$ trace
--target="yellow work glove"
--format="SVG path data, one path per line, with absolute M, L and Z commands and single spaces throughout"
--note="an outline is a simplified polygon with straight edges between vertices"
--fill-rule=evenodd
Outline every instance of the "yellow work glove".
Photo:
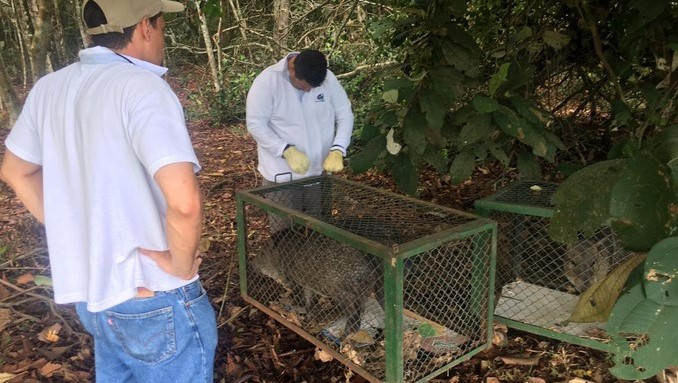
M 335 150 L 331 150 L 326 158 L 323 163 L 323 167 L 325 171 L 330 172 L 338 172 L 342 171 L 344 167 L 343 164 L 343 156 L 341 151 Z
M 294 146 L 290 146 L 283 152 L 283 156 L 286 160 L 288 165 L 293 172 L 299 174 L 305 174 L 308 170 L 310 166 L 310 162 L 308 158 L 304 153 L 300 151 Z

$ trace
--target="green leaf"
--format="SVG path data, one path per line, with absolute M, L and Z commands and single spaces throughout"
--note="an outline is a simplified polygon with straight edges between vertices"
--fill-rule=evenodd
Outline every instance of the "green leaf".
M 676 306 L 678 303 L 678 237 L 670 237 L 664 239 L 653 246 L 648 254 L 648 258 L 645 264 L 645 278 L 644 285 L 647 298 L 659 304 Z
M 53 284 L 52 280 L 50 277 L 39 275 L 38 275 L 34 277 L 33 281 L 36 286 L 52 286 Z
M 478 77 L 480 74 L 480 67 L 478 58 L 473 53 L 461 46 L 452 42 L 448 41 L 442 45 L 443 54 L 446 63 L 451 66 L 471 77 Z
M 385 112 L 381 114 L 377 122 L 381 125 L 387 127 L 392 127 L 398 124 L 398 116 L 396 112 L 392 110 L 386 110 Z
M 456 156 L 452 162 L 450 169 L 451 181 L 452 184 L 458 184 L 462 182 L 471 176 L 476 167 L 475 161 L 476 157 L 472 150 L 468 149 L 464 149 Z
M 360 152 L 350 157 L 349 162 L 349 166 L 354 174 L 362 173 L 373 166 L 378 156 L 384 151 L 386 144 L 386 137 L 383 135 L 379 135 L 370 140 Z
M 497 72 L 493 74 L 489 82 L 489 92 L 491 96 L 496 96 L 496 93 L 500 86 L 507 78 L 509 70 L 511 64 L 509 63 L 502 64 Z
M 678 174 L 678 125 L 667 127 L 667 128 L 659 134 L 654 137 L 647 142 L 647 146 L 648 148 L 658 160 L 670 167 L 674 173 Z
M 392 171 L 393 177 L 396 184 L 402 191 L 410 195 L 416 195 L 419 179 L 419 171 L 411 162 L 408 156 L 401 152 L 395 159 Z
M 390 104 L 397 104 L 398 100 L 398 91 L 397 89 L 394 89 L 386 91 L 382 94 L 382 99 L 386 102 Z
M 448 168 L 448 160 L 442 151 L 436 149 L 429 145 L 424 153 L 422 157 L 427 163 L 434 167 L 437 172 L 441 174 L 447 172 Z
M 543 37 L 544 42 L 548 45 L 556 50 L 560 50 L 568 44 L 570 40 L 570 37 L 566 35 L 553 31 L 545 31 Z
M 633 126 L 634 122 L 632 114 L 627 104 L 622 101 L 618 99 L 614 99 L 611 103 L 611 110 L 613 117 L 613 126 Z
M 420 96 L 419 103 L 421 110 L 425 115 L 427 124 L 434 129 L 439 131 L 443 126 L 445 115 L 448 109 L 443 100 L 434 92 L 426 92 Z
M 637 253 L 616 268 L 602 279 L 597 281 L 581 294 L 578 302 L 571 314 L 569 321 L 577 323 L 600 322 L 606 322 L 629 276 L 634 269 L 643 262 L 646 257 L 645 253 Z
M 517 167 L 520 173 L 521 178 L 525 179 L 534 180 L 540 180 L 542 176 L 541 168 L 536 158 L 531 154 L 525 151 L 521 151 L 518 156 L 517 161 Z
M 532 29 L 528 26 L 525 26 L 518 31 L 510 36 L 510 43 L 513 44 L 517 44 L 531 37 L 532 37 L 533 33 Z
M 424 126 L 420 113 L 411 114 L 409 112 L 405 119 L 405 122 L 403 127 L 402 136 L 405 143 L 409 147 L 410 157 L 415 155 L 419 157 L 423 154 L 427 146 L 426 137 L 424 134 Z
M 609 160 L 593 164 L 574 173 L 561 184 L 554 195 L 555 210 L 549 226 L 549 234 L 555 241 L 570 243 L 576 242 L 578 231 L 583 231 L 585 235 L 592 236 L 598 228 L 608 223 L 610 216 L 609 210 L 610 202 L 610 194 L 613 186 L 619 178 L 620 173 L 625 161 L 621 160 Z
M 506 107 L 500 107 L 497 111 L 493 113 L 493 117 L 502 131 L 531 147 L 534 155 L 545 157 L 553 145 L 549 145 L 543 135 L 524 119 L 517 116 L 514 111 Z
M 370 140 L 380 134 L 379 129 L 374 126 L 375 125 L 369 124 L 365 124 L 365 126 L 364 124 L 360 130 L 359 135 L 359 136 L 361 140 L 366 141 Z
M 490 153 L 505 166 L 509 166 L 509 157 L 506 152 L 501 146 L 497 145 L 490 145 L 488 149 L 489 149 Z
M 417 328 L 417 332 L 424 338 L 428 338 L 436 336 L 436 331 L 431 324 L 427 323 L 424 323 Z
M 610 191 L 610 214 L 615 218 L 612 225 L 625 247 L 635 251 L 647 251 L 656 243 L 666 236 L 666 225 L 670 222 L 669 211 L 669 204 L 676 196 L 671 186 L 670 173 L 668 168 L 648 153 L 644 152 L 627 160 L 626 165 L 619 174 L 619 178 Z
M 472 99 L 472 104 L 476 111 L 483 113 L 491 113 L 497 110 L 500 104 L 494 99 L 481 95 L 477 95 Z
M 464 97 L 465 77 L 459 71 L 451 67 L 437 67 L 430 70 L 427 80 L 431 90 L 435 92 L 447 109 L 459 98 Z
M 467 123 L 463 126 L 459 137 L 461 145 L 461 147 L 483 140 L 488 140 L 494 130 L 494 127 L 491 123 L 491 116 L 488 114 L 479 114 L 470 118 Z
M 636 380 L 647 379 L 655 375 L 664 369 L 674 365 L 678 359 L 678 332 L 674 329 L 678 321 L 678 306 L 662 306 L 648 299 L 637 302 L 633 301 L 627 303 L 622 296 L 613 311 L 613 315 L 619 306 L 631 306 L 630 312 L 627 307 L 623 309 L 629 312 L 623 319 L 622 324 L 612 337 L 612 344 L 615 349 L 613 356 L 614 365 L 609 371 L 619 378 L 629 380 Z M 634 335 L 637 341 L 628 342 L 626 338 Z M 610 331 L 608 322 L 608 335 Z

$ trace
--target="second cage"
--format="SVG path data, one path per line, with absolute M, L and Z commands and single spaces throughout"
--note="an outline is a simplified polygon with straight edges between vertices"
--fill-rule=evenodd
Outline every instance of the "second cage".
M 491 195 L 475 202 L 476 213 L 498 221 L 496 293 L 495 321 L 517 329 L 605 351 L 610 351 L 604 322 L 574 323 L 569 320 L 582 295 L 588 288 L 604 278 L 632 256 L 631 252 L 624 250 L 610 227 L 604 227 L 590 237 L 581 236 L 576 243 L 567 245 L 556 242 L 549 238 L 548 228 L 554 209 L 551 200 L 558 187 L 558 183 L 519 181 Z

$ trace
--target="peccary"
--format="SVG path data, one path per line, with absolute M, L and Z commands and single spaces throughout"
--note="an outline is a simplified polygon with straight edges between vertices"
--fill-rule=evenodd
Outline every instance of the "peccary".
M 564 274 L 577 292 L 582 293 L 592 285 L 601 280 L 611 271 L 611 265 L 613 253 L 615 250 L 615 243 L 613 239 L 604 237 L 602 238 L 588 238 L 582 239 L 572 245 L 568 245 L 564 261 Z
M 360 329 L 360 321 L 365 301 L 373 293 L 383 308 L 383 283 L 382 266 L 376 258 L 342 243 L 312 231 L 305 233 L 301 230 L 285 229 L 273 234 L 263 245 L 260 251 L 250 262 L 253 269 L 269 277 L 291 290 L 303 289 L 307 313 L 311 313 L 314 294 L 319 294 L 330 298 L 335 305 L 341 307 L 348 316 L 342 338 Z

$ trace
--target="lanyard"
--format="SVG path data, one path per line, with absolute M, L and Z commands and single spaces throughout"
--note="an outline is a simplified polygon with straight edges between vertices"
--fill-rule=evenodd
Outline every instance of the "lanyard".
M 118 56 L 122 58 L 129 63 L 133 65 L 136 65 L 133 62 L 126 57 L 116 52 L 112 52 L 114 53 Z

